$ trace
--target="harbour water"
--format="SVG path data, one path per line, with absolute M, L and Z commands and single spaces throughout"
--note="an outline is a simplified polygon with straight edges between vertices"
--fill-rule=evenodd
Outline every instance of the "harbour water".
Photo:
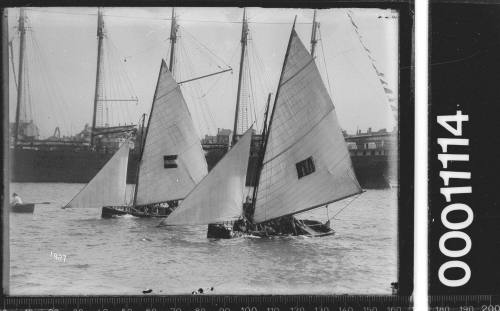
M 199 288 L 213 288 L 212 294 L 391 294 L 390 283 L 397 281 L 397 189 L 369 190 L 362 194 L 331 221 L 336 235 L 318 238 L 295 237 L 266 239 L 254 238 L 240 238 L 229 240 L 210 240 L 206 238 L 206 226 L 178 227 L 156 227 L 160 219 L 135 218 L 130 216 L 112 219 L 100 219 L 100 211 L 90 210 L 60 209 L 85 185 L 57 183 L 12 183 L 9 191 L 19 193 L 25 202 L 52 202 L 45 205 L 37 205 L 34 214 L 10 214 L 10 295 L 55 295 L 118 294 L 137 295 L 147 288 L 153 289 L 152 294 L 188 294 Z M 321 208 L 298 216 L 326 220 L 327 212 L 325 208 Z M 352 198 L 329 205 L 329 218 L 351 202 Z

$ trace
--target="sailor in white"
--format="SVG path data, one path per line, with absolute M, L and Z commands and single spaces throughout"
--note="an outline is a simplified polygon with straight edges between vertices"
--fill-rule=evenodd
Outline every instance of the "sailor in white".
M 23 204 L 22 199 L 16 194 L 18 193 L 13 193 L 13 198 L 11 202 L 12 205 L 19 205 Z

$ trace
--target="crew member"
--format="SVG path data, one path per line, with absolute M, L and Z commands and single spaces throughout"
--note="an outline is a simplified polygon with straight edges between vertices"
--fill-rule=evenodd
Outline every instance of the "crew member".
M 13 198 L 11 202 L 12 205 L 19 205 L 23 204 L 22 199 L 18 195 L 17 193 L 13 193 Z

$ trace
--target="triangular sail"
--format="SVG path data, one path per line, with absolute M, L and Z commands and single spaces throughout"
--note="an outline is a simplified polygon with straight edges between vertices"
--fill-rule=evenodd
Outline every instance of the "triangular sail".
M 237 143 L 219 162 L 211 171 L 195 188 L 172 214 L 161 223 L 165 225 L 187 225 L 216 223 L 235 220 L 241 217 L 244 198 L 246 174 L 248 163 L 252 133 L 252 129 L 249 129 L 240 139 Z
M 129 143 L 127 140 L 97 174 L 64 208 L 100 208 L 104 206 L 118 206 L 126 204 L 126 182 L 129 153 Z
M 300 212 L 333 202 L 361 192 L 361 189 L 353 171 L 348 151 L 336 115 L 333 104 L 324 85 L 314 60 L 296 34 L 295 29 L 292 32 L 280 82 L 279 91 L 270 123 L 269 135 L 260 178 L 255 205 L 254 221 L 258 223 L 271 219 Z
M 135 204 L 140 205 L 183 199 L 208 172 L 206 162 L 200 140 L 197 134 L 190 114 L 179 86 L 172 76 L 163 60 L 161 67 L 152 106 L 142 157 L 140 163 Z

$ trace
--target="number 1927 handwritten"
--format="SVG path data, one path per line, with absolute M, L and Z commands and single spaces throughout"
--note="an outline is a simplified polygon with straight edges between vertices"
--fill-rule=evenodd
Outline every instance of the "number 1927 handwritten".
M 50 256 L 56 260 L 56 261 L 61 262 L 66 262 L 66 255 L 62 254 L 55 253 L 51 251 L 50 254 Z

